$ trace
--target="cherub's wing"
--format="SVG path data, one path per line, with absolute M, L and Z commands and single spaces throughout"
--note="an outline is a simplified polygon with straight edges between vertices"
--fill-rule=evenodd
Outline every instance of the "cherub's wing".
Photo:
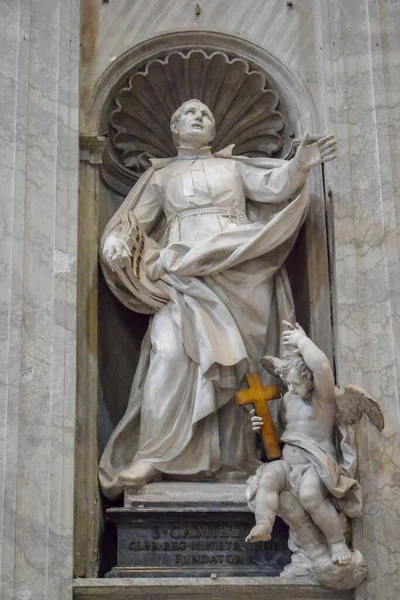
M 280 377 L 281 373 L 281 367 L 284 362 L 282 359 L 276 357 L 265 355 L 260 361 L 262 365 L 266 370 L 269 374 L 277 378 L 276 384 L 282 394 L 285 394 L 287 391 L 287 387 L 284 382 Z
M 341 425 L 345 424 L 352 425 L 360 421 L 363 414 L 366 414 L 373 425 L 381 432 L 384 428 L 384 417 L 377 401 L 360 387 L 351 384 L 346 386 L 344 391 L 339 388 L 335 388 L 336 404 L 336 424 Z

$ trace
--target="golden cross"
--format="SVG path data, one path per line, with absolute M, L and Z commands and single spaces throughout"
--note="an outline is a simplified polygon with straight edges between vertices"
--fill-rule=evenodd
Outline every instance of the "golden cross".
M 268 459 L 275 459 L 281 456 L 279 444 L 274 424 L 268 404 L 269 401 L 280 397 L 280 392 L 278 387 L 274 385 L 263 386 L 259 373 L 254 372 L 246 374 L 246 377 L 249 389 L 236 392 L 236 401 L 239 406 L 243 406 L 252 403 L 257 415 L 263 419 L 263 424 L 261 428 L 261 434 Z

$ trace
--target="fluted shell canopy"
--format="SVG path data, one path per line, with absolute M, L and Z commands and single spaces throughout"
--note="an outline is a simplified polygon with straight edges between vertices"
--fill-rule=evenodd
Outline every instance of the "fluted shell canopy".
M 108 131 L 108 142 L 103 159 L 103 170 L 106 180 L 116 178 L 122 183 L 132 185 L 149 165 L 149 158 L 175 156 L 176 152 L 170 128 L 170 117 L 182 103 L 193 98 L 199 99 L 212 110 L 216 124 L 216 134 L 212 144 L 213 151 L 217 151 L 231 144 L 235 144 L 234 153 L 252 156 L 271 156 L 278 155 L 283 146 L 284 117 L 279 110 L 279 96 L 269 86 L 264 74 L 256 70 L 245 60 L 218 51 L 210 52 L 200 49 L 195 49 L 187 52 L 175 51 L 149 62 L 142 68 L 130 75 L 127 82 L 116 91 Z

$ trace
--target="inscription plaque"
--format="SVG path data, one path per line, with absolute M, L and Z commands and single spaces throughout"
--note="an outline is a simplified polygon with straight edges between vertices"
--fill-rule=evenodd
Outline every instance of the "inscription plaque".
M 288 530 L 282 521 L 277 520 L 271 540 L 267 543 L 245 544 L 245 538 L 254 523 L 254 517 L 246 507 L 226 507 L 222 510 L 215 507 L 186 506 L 172 507 L 170 503 L 164 505 L 158 503 L 152 506 L 112 509 L 107 510 L 108 517 L 116 523 L 118 543 L 117 564 L 107 576 L 112 577 L 161 576 L 210 576 L 214 574 L 221 576 L 236 575 L 277 576 L 290 561 L 290 552 L 287 546 Z

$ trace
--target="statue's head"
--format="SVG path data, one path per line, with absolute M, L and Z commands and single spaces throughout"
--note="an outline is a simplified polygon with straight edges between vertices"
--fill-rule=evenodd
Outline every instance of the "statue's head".
M 196 148 L 200 148 L 209 144 L 212 140 L 215 134 L 215 121 L 211 110 L 199 100 L 195 99 L 191 99 L 183 103 L 173 114 L 171 120 L 171 129 L 174 142 L 177 147 L 182 146 L 191 146 Z
M 314 386 L 313 383 L 313 376 L 312 372 L 305 363 L 302 357 L 296 354 L 287 353 L 284 357 L 279 369 L 279 374 L 291 393 L 302 398 L 307 398 L 310 394 Z

